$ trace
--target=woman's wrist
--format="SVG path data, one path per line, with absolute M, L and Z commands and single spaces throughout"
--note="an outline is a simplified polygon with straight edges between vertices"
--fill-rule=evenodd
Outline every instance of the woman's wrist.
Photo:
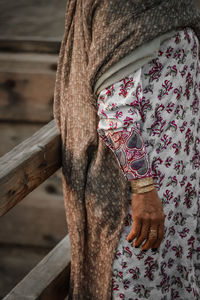
M 145 177 L 147 178 L 136 179 L 138 180 L 131 181 L 132 192 L 135 194 L 138 194 L 148 192 L 154 189 L 155 189 L 154 182 L 152 177 Z

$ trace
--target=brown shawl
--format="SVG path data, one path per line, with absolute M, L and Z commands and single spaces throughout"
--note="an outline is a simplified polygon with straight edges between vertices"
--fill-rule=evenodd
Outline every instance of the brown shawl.
M 97 99 L 93 92 L 95 82 L 110 66 L 139 46 L 144 42 L 148 41 L 170 30 L 188 26 L 192 27 L 200 38 L 200 17 L 196 12 L 192 0 L 68 0 L 67 4 L 65 30 L 60 51 L 56 81 L 54 105 L 54 116 L 62 138 L 62 159 L 63 187 L 67 221 L 71 244 L 71 265 L 70 300 L 111 300 L 112 263 L 127 209 L 130 190 L 130 182 L 126 180 L 120 169 L 112 151 L 105 145 L 99 137 L 97 131 L 98 118 L 97 113 Z

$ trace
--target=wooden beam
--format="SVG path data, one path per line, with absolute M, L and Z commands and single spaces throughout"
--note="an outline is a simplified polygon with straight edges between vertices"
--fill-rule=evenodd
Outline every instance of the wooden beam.
M 16 121 L 20 122 L 24 121 L 29 122 L 37 122 L 46 124 L 48 122 L 53 118 L 53 107 L 54 89 L 56 74 L 58 56 L 56 55 L 29 53 L 2 53 L 1 51 L 0 56 L 0 121 Z
M 0 49 L 1 51 L 12 52 L 29 52 L 40 53 L 57 54 L 59 53 L 61 42 L 56 39 L 53 39 L 49 38 L 45 40 L 45 38 L 41 39 L 42 40 L 32 38 L 28 38 L 24 37 L 19 38 L 13 37 L 9 39 L 4 38 L 0 37 Z
M 61 167 L 61 143 L 60 134 L 57 128 L 54 120 L 53 120 L 43 127 L 31 137 L 27 139 L 5 155 L 0 160 L 0 216 L 4 215 L 7 212 L 27 195 Z
M 70 245 L 69 234 L 37 265 L 6 297 L 1 300 L 28 300 L 26 299 L 35 300 L 63 300 L 67 296 L 69 288 L 70 270 Z
M 44 126 L 47 122 L 46 123 L 42 125 L 41 123 L 39 124 L 26 123 L 20 122 L 21 123 L 15 122 L 4 122 L 0 120 L 0 135 L 1 139 L 0 150 L 0 157 L 4 155 L 13 149 L 14 147 L 23 142 L 23 141 L 31 136 L 39 130 L 40 130 L 42 126 Z

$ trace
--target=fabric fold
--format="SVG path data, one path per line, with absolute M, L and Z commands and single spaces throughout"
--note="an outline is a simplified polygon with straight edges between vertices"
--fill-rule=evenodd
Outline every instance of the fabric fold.
M 98 124 L 97 107 L 97 98 L 94 92 L 94 84 L 103 73 L 116 62 L 142 44 L 168 31 L 185 26 L 191 26 L 200 38 L 200 17 L 194 9 L 193 2 L 188 0 L 158 1 L 135 0 L 117 1 L 97 0 L 68 0 L 66 13 L 65 30 L 61 46 L 56 77 L 54 99 L 54 116 L 57 126 L 61 133 L 62 145 L 62 166 L 64 199 L 71 246 L 71 268 L 69 300 L 111 300 L 111 275 L 114 253 L 127 211 L 130 188 L 130 183 L 124 177 L 113 154 L 98 136 L 96 129 Z

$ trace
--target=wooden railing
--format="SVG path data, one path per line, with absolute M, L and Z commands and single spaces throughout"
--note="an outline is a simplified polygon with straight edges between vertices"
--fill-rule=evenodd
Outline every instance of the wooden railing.
M 33 190 L 37 187 L 61 167 L 61 145 L 60 134 L 55 124 L 55 121 L 51 121 L 32 136 L 17 146 L 7 154 L 0 158 L 0 217 L 5 214 Z M 68 235 L 19 283 L 10 292 L 3 300 L 23 300 L 27 299 L 36 300 L 64 300 L 67 296 L 69 287 L 70 265 L 70 243 Z

